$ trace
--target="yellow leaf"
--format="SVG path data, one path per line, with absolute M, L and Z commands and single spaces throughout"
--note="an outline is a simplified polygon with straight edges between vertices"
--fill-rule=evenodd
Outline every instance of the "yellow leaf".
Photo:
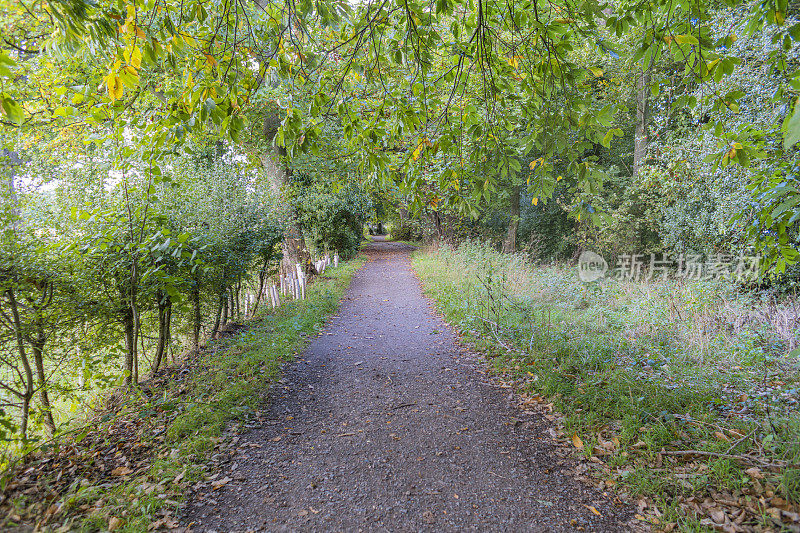
M 557 181 L 559 181 L 563 179 L 563 178 L 564 177 L 559 175 L 556 180 Z
M 594 514 L 598 516 L 602 516 L 600 512 L 594 507 L 589 505 L 584 504 L 584 506 L 588 509 Z
M 114 99 L 118 99 L 122 98 L 123 94 L 123 85 L 121 81 L 118 77 L 115 77 L 115 84 L 113 93 L 113 97 Z
M 580 438 L 577 434 L 574 434 L 572 438 L 573 445 L 578 449 L 583 449 L 584 447 L 583 441 Z
M 535 197 L 533 198 L 532 199 L 532 203 L 534 206 L 538 205 L 538 199 L 539 198 Z
M 137 46 L 135 46 L 131 55 L 130 62 L 131 65 L 136 68 L 140 68 L 142 59 L 142 54 L 141 49 Z
M 603 74 L 603 70 L 599 68 L 593 67 L 588 67 L 588 68 L 592 73 L 595 77 L 601 77 Z
M 205 52 L 203 53 L 205 57 L 207 62 L 212 66 L 216 66 L 217 65 L 217 61 L 216 60 L 213 56 Z
M 103 78 L 106 83 L 107 87 L 109 96 L 113 98 L 115 83 L 115 73 L 111 72 Z

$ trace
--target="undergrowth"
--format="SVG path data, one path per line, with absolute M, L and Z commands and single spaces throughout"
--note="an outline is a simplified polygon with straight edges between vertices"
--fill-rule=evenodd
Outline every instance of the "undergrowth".
M 287 301 L 276 310 L 263 310 L 229 335 L 209 343 L 202 352 L 182 365 L 168 369 L 158 378 L 144 384 L 138 394 L 127 396 L 109 413 L 98 415 L 95 427 L 83 432 L 86 438 L 54 443 L 48 451 L 32 455 L 5 476 L 11 488 L 2 501 L 7 516 L 0 526 L 4 528 L 27 524 L 54 531 L 101 531 L 140 532 L 177 525 L 175 514 L 182 505 L 187 487 L 209 476 L 209 460 L 215 449 L 253 421 L 267 398 L 270 386 L 279 377 L 282 365 L 304 349 L 310 338 L 321 330 L 328 316 L 335 312 L 353 274 L 364 262 L 360 257 L 328 271 L 309 286 L 306 301 Z M 98 448 L 113 447 L 118 451 L 106 460 L 122 464 L 111 473 L 97 467 Z M 68 472 L 69 482 L 63 485 L 61 472 L 47 466 L 55 463 L 81 466 Z M 56 476 L 63 488 L 54 491 Z M 123 433 L 119 427 L 131 427 L 131 432 Z
M 645 518 L 667 529 L 703 530 L 736 522 L 735 527 L 766 530 L 798 520 L 796 502 L 800 501 L 800 418 L 797 410 L 798 366 L 795 358 L 787 355 L 789 344 L 771 326 L 768 319 L 744 321 L 740 317 L 756 315 L 758 301 L 722 283 L 666 281 L 636 283 L 610 280 L 583 285 L 574 266 L 535 267 L 519 256 L 501 254 L 479 243 L 466 243 L 457 249 L 420 250 L 414 254 L 414 267 L 449 323 L 490 358 L 492 367 L 527 397 L 563 416 L 549 416 L 562 424 L 562 438 L 590 458 L 604 486 L 614 485 L 654 510 Z

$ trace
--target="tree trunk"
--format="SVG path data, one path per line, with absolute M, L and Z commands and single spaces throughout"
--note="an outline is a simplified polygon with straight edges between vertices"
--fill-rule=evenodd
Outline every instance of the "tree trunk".
M 280 124 L 280 116 L 276 114 L 268 114 L 264 124 L 264 138 L 273 145 L 271 151 L 262 157 L 262 164 L 269 179 L 274 192 L 280 197 L 285 198 L 285 190 L 291 176 L 291 171 L 286 162 L 286 148 L 276 146 L 274 139 Z M 306 275 L 313 274 L 310 254 L 306 248 L 302 231 L 298 221 L 298 215 L 294 207 L 289 207 L 286 227 L 282 244 L 283 257 L 282 261 L 283 269 L 287 272 L 295 268 L 296 263 L 302 264 Z M 288 201 L 283 203 L 288 206 Z
M 200 332 L 202 325 L 202 320 L 200 296 L 200 282 L 199 276 L 195 278 L 192 290 L 192 299 L 194 312 L 193 329 L 193 345 L 195 351 L 199 351 L 200 343 Z
M 130 307 L 127 307 L 123 313 L 122 320 L 125 338 L 126 352 L 124 362 L 124 373 L 125 371 L 124 384 L 125 388 L 130 389 L 134 382 L 134 362 L 136 350 L 136 344 L 135 329 L 133 313 Z
M 41 324 L 37 324 L 37 330 L 36 339 L 31 344 L 34 356 L 34 360 L 39 386 L 39 393 L 42 412 L 44 416 L 44 423 L 50 436 L 53 436 L 55 432 L 55 425 L 52 413 L 52 407 L 49 397 L 47 387 L 47 380 L 43 362 L 43 354 L 46 338 L 44 334 L 44 330 Z
M 641 69 L 637 84 L 637 100 L 635 131 L 634 137 L 633 172 L 634 177 L 638 176 L 639 170 L 645 159 L 648 145 L 648 138 L 649 104 L 651 73 L 653 62 L 652 60 L 650 64 L 646 69 Z
M 251 316 L 255 316 L 263 294 L 267 277 L 269 261 L 266 257 L 264 263 L 258 274 L 259 278 L 259 287 L 252 310 L 251 311 Z
M 442 227 L 441 218 L 439 215 L 438 211 L 430 211 L 430 219 L 434 226 L 436 234 L 437 243 L 442 241 L 443 236 L 443 232 Z
M 511 216 L 506 237 L 503 243 L 503 251 L 507 253 L 514 253 L 516 250 L 517 233 L 519 225 L 520 213 L 520 185 L 513 185 L 511 190 L 510 199 L 510 214 Z
M 23 366 L 25 383 L 22 395 L 21 422 L 20 426 L 23 439 L 27 439 L 27 428 L 29 419 L 30 407 L 34 392 L 34 384 L 33 371 L 26 353 L 22 327 L 16 297 L 13 289 L 7 289 L 6 293 L 8 298 L 11 312 L 15 338 L 20 359 Z
M 221 318 L 226 299 L 224 291 L 219 298 L 219 302 L 217 310 L 215 314 L 215 321 L 210 337 L 212 340 L 216 335 L 219 330 L 221 323 Z
M 151 370 L 151 375 L 154 375 L 159 369 L 165 352 L 168 345 L 170 332 L 171 310 L 171 300 L 169 296 L 162 294 L 159 290 L 158 299 L 158 306 L 159 326 L 158 341 L 153 366 Z
M 235 286 L 231 288 L 231 293 L 235 307 L 235 312 L 236 320 L 241 320 L 241 277 Z
M 223 327 L 227 324 L 228 320 L 229 310 L 229 295 L 227 290 L 224 290 L 221 295 L 222 305 L 222 309 L 221 326 Z

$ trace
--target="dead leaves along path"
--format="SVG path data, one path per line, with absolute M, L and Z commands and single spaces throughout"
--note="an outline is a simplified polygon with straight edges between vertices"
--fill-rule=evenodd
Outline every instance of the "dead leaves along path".
M 355 276 L 339 313 L 286 373 L 281 383 L 273 388 L 268 412 L 263 414 L 261 426 L 240 438 L 213 479 L 197 485 L 185 518 L 194 531 L 332 531 L 387 530 L 630 531 L 630 510 L 612 502 L 612 498 L 573 480 L 549 441 L 548 427 L 539 416 L 516 409 L 514 396 L 489 381 L 480 370 L 480 363 L 458 347 L 454 334 L 434 313 L 410 267 L 407 246 L 379 241 L 368 246 L 369 261 Z

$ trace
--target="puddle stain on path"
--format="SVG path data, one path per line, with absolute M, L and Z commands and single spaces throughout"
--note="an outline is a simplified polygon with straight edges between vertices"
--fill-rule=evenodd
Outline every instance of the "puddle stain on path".
M 629 531 L 630 510 L 615 506 L 608 497 L 576 481 L 556 466 L 559 460 L 546 440 L 547 427 L 537 414 L 528 416 L 516 409 L 508 393 L 486 380 L 477 363 L 461 351 L 451 330 L 436 316 L 409 266 L 408 246 L 377 241 L 366 248 L 370 260 L 355 276 L 340 309 L 319 337 L 312 341 L 305 354 L 287 368 L 281 384 L 274 386 L 263 426 L 241 436 L 236 453 L 218 475 L 232 480 L 215 490 L 198 491 L 189 505 L 187 521 L 195 532 L 408 530 L 449 531 Z M 600 517 L 587 509 L 597 508 Z

